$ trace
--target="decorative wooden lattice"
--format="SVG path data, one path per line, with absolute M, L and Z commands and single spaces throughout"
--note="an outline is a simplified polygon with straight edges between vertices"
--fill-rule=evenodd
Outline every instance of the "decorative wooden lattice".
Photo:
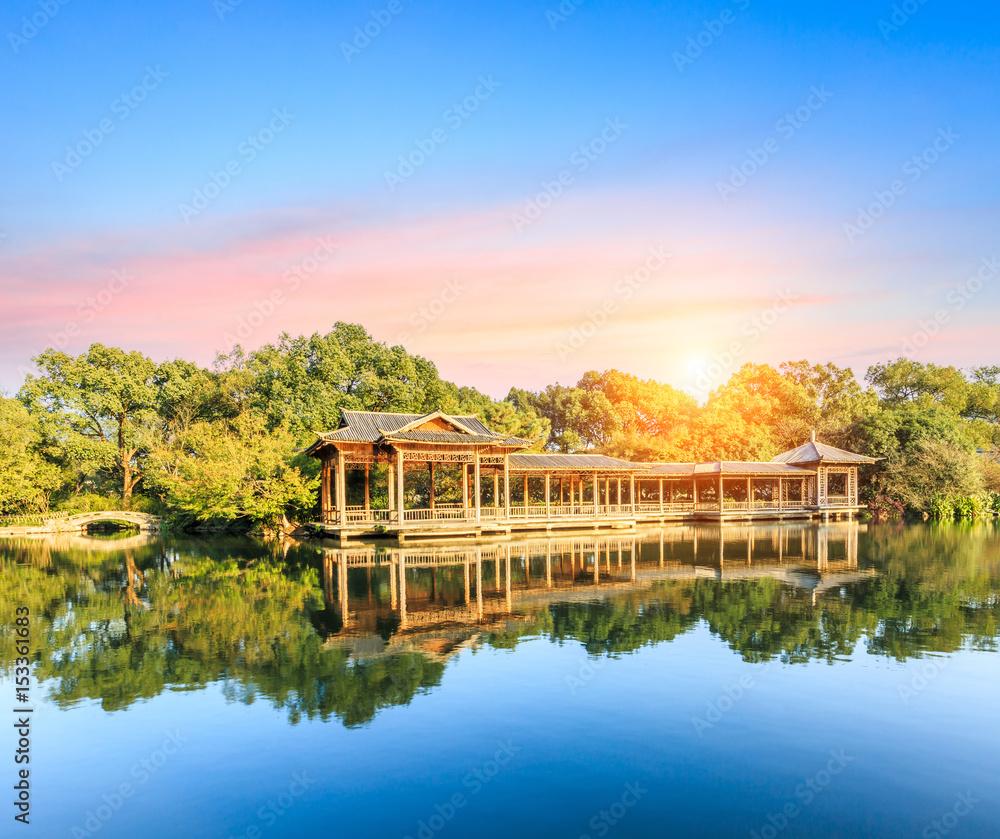
M 476 455 L 472 453 L 448 452 L 435 452 L 403 451 L 402 454 L 404 462 L 432 462 L 471 463 L 475 462 Z
M 346 465 L 368 465 L 389 464 L 393 462 L 388 456 L 381 454 L 377 454 L 373 455 L 369 454 L 351 453 L 346 452 L 342 454 L 342 462 Z

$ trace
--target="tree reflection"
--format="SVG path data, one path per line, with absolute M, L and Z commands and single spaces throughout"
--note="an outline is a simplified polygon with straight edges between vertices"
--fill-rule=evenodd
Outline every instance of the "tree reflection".
M 616 578 L 608 556 L 609 589 L 604 591 L 582 571 L 583 553 L 569 559 L 569 586 L 591 585 L 586 598 L 570 598 L 525 556 L 487 567 L 486 584 L 497 586 L 495 598 L 475 606 L 482 569 L 460 565 L 406 572 L 414 581 L 409 601 L 427 620 L 401 622 L 397 571 L 364 569 L 323 593 L 323 559 L 313 548 L 232 540 L 141 540 L 122 550 L 100 547 L 80 538 L 45 542 L 9 541 L 0 546 L 0 619 L 10 628 L 17 605 L 30 607 L 34 674 L 60 708 L 97 700 L 106 711 L 116 711 L 169 690 L 194 690 L 218 682 L 229 701 L 250 703 L 262 698 L 287 713 L 289 720 L 336 718 L 348 727 L 368 724 L 381 709 L 408 704 L 418 694 L 439 685 L 452 651 L 469 642 L 513 649 L 526 637 L 546 637 L 555 643 L 578 642 L 593 656 L 616 656 L 672 640 L 702 624 L 747 661 L 835 662 L 860 652 L 899 660 L 966 648 L 996 651 L 999 613 L 1000 543 L 993 525 L 945 525 L 934 527 L 871 527 L 861 541 L 861 568 L 822 589 L 792 584 L 755 556 L 741 576 L 726 580 L 721 559 L 717 576 L 689 573 L 681 561 L 677 578 L 638 581 L 626 558 L 622 578 Z M 369 649 L 345 628 L 345 613 L 330 597 L 363 601 L 375 616 L 376 642 Z M 11 634 L 0 634 L 0 669 L 8 676 L 16 655 Z M 639 553 L 640 569 L 664 567 L 650 556 L 648 542 Z M 446 632 L 433 622 L 435 611 L 449 621 Z

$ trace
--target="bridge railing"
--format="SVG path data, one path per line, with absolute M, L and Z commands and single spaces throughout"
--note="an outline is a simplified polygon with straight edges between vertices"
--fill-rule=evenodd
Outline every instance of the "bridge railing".
M 71 514 L 64 511 L 57 512 L 17 515 L 0 516 L 0 527 L 35 526 L 41 526 L 47 521 L 67 519 Z

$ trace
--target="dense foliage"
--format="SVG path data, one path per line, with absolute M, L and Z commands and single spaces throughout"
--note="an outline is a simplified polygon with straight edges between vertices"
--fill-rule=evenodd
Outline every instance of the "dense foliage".
M 704 405 L 672 386 L 614 370 L 588 372 L 573 386 L 554 384 L 536 392 L 513 388 L 503 401 L 441 379 L 433 362 L 375 341 L 363 327 L 340 322 L 326 335 L 283 337 L 250 353 L 237 346 L 207 370 L 181 359 L 157 363 L 141 354 L 95 344 L 77 358 L 50 348 L 35 358 L 38 374 L 28 376 L 16 399 L 0 399 L 0 515 L 101 506 L 159 511 L 201 526 L 274 526 L 286 518 L 307 517 L 316 497 L 317 465 L 296 453 L 315 439 L 314 432 L 335 427 L 343 408 L 379 411 L 473 413 L 497 431 L 534 441 L 533 448 L 564 452 L 595 451 L 638 461 L 766 460 L 807 440 L 811 429 L 825 442 L 881 459 L 861 477 L 865 497 L 876 514 L 889 518 L 908 511 L 948 517 L 982 515 L 1000 509 L 1000 366 L 961 370 L 902 359 L 869 367 L 863 386 L 850 369 L 798 361 L 772 366 L 747 363 L 709 395 Z M 446 495 L 458 485 L 445 475 L 440 492 Z

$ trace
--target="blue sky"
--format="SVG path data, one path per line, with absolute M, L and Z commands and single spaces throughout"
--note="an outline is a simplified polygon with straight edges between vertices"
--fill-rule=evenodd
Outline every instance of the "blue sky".
M 828 360 L 856 369 L 898 355 L 964 366 L 997 362 L 998 285 L 989 271 L 975 293 L 955 292 L 998 253 L 998 10 L 972 3 L 847 3 L 810 7 L 789 3 L 521 2 L 462 4 L 406 0 L 358 3 L 184 2 L 168 6 L 70 1 L 0 5 L 4 156 L 0 165 L 0 276 L 6 304 L 0 314 L 0 387 L 16 391 L 33 354 L 54 343 L 75 354 L 94 340 L 207 363 L 275 290 L 289 291 L 281 278 L 331 236 L 339 248 L 241 340 L 249 348 L 289 333 L 325 331 L 338 319 L 364 323 L 376 337 L 433 358 L 447 377 L 502 395 L 510 387 L 574 381 L 586 370 L 615 367 L 693 390 L 722 381 L 741 361 Z M 644 265 L 651 247 L 672 256 L 626 298 L 619 283 Z M 196 196 L 212 190 L 229 165 L 237 172 L 198 210 Z M 873 207 L 880 215 L 863 231 L 859 212 Z M 115 269 L 134 279 L 107 292 Z M 456 300 L 444 300 L 448 280 L 460 287 Z M 781 293 L 796 303 L 775 311 Z M 747 328 L 764 316 L 766 330 Z

